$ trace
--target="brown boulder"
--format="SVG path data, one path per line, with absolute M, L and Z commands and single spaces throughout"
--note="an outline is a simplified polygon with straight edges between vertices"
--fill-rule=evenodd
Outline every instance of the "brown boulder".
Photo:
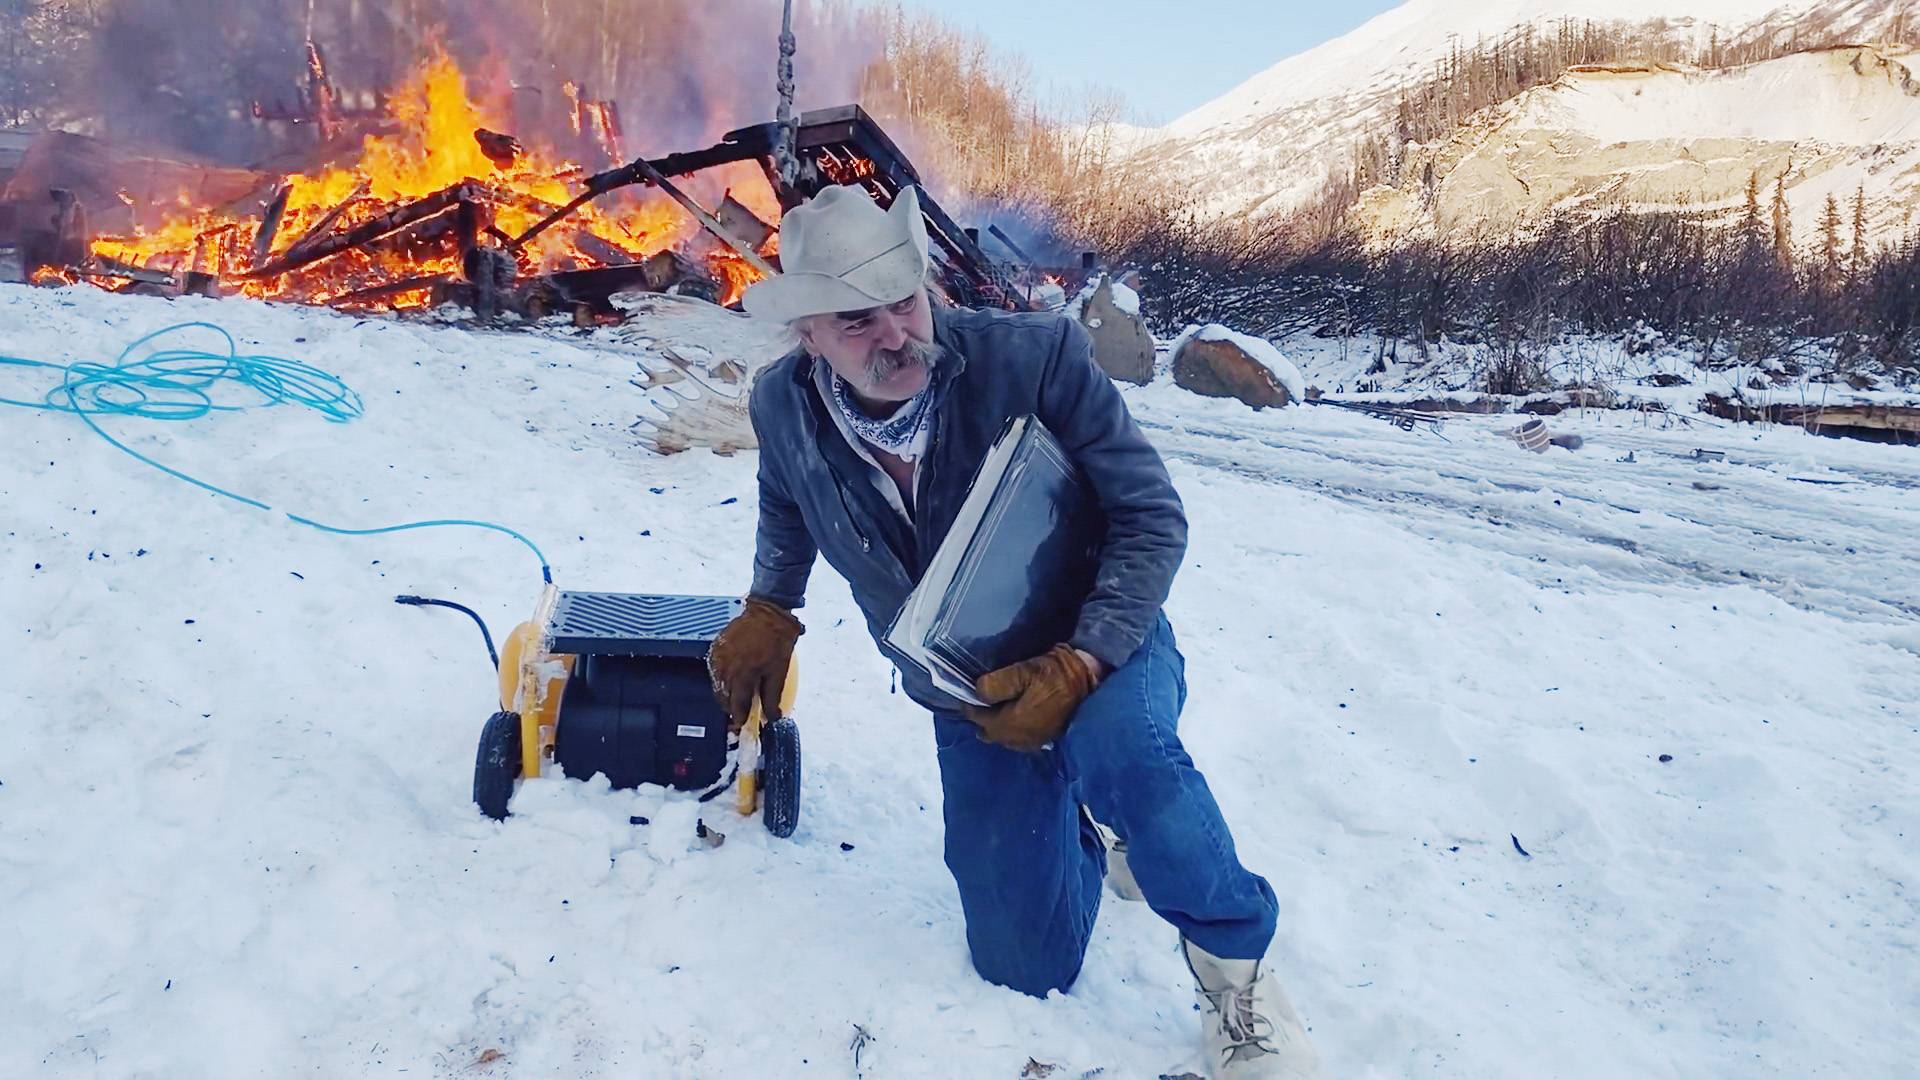
M 1081 307 L 1078 318 L 1093 339 L 1094 360 L 1110 378 L 1145 386 L 1152 380 L 1156 347 L 1138 310 L 1129 311 L 1116 302 L 1112 278 L 1103 278 Z
M 1204 340 L 1196 335 L 1184 340 L 1172 360 L 1173 376 L 1177 385 L 1204 396 L 1235 398 L 1257 409 L 1284 406 L 1291 400 L 1288 389 L 1270 368 L 1256 360 L 1231 340 Z

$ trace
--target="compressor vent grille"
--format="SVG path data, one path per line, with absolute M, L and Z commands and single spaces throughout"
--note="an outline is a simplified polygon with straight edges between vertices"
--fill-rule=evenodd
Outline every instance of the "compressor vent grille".
M 564 591 L 559 596 L 550 626 L 551 648 L 557 653 L 647 656 L 704 656 L 712 640 L 744 607 L 738 598 Z

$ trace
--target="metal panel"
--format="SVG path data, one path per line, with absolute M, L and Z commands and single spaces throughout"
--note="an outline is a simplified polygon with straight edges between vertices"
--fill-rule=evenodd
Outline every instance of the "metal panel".
M 557 653 L 641 656 L 704 656 L 713 639 L 744 608 L 743 600 L 725 597 L 563 591 L 560 595 L 549 630 L 552 651 Z

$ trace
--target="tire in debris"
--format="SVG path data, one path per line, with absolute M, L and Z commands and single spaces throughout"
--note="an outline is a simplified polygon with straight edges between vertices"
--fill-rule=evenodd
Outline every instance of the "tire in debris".
M 761 731 L 761 757 L 763 773 L 763 823 L 773 836 L 784 838 L 791 836 L 798 823 L 801 780 L 801 749 L 797 725 L 789 717 L 766 722 Z
M 483 728 L 479 743 L 474 776 L 473 799 L 484 815 L 495 820 L 504 820 L 508 815 L 508 804 L 521 771 L 522 748 L 521 719 L 517 713 L 501 710 L 490 717 Z

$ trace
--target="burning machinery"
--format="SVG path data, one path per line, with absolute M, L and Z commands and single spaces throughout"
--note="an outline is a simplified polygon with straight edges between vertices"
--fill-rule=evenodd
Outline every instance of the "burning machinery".
M 728 132 L 714 147 L 648 161 L 644 159 L 588 177 L 583 195 L 514 241 L 522 243 L 559 221 L 578 206 L 605 193 L 636 184 L 651 184 L 671 192 L 671 179 L 742 161 L 753 161 L 763 169 L 784 210 L 790 209 L 830 184 L 857 184 L 888 208 L 903 186 L 923 184 L 917 172 L 877 123 L 856 104 L 804 113 L 798 118 L 795 148 L 799 161 L 798 178 L 790 185 L 781 178 L 774 161 L 781 132 L 777 121 Z M 940 253 L 940 278 L 951 299 L 966 306 L 1025 307 L 1006 272 L 980 249 L 972 234 L 957 225 L 922 186 L 921 203 L 931 238 Z M 724 225 L 708 226 L 728 240 Z
M 509 310 L 530 316 L 569 310 L 582 320 L 612 314 L 607 298 L 620 291 L 676 289 L 731 304 L 749 283 L 777 270 L 775 227 L 780 214 L 831 183 L 859 184 L 884 206 L 920 175 L 878 124 L 857 106 L 844 106 L 732 131 L 711 147 L 591 172 L 504 132 L 470 103 L 460 70 L 445 56 L 428 59 L 412 83 L 390 96 L 380 122 L 339 105 L 317 50 L 309 58 L 316 75 L 294 120 L 309 123 L 333 153 L 352 143 L 343 125 L 372 124 L 353 164 L 285 174 L 116 157 L 109 148 L 75 136 L 49 136 L 45 153 L 29 152 L 0 205 L 0 226 L 16 221 L 16 277 L 93 281 L 106 287 L 165 292 L 220 290 L 361 309 L 395 309 L 453 301 L 486 316 Z M 953 301 L 971 306 L 1026 307 L 1007 276 L 923 189 L 921 201 L 938 255 L 940 285 Z M 610 103 L 580 100 L 573 111 L 600 154 L 616 152 L 622 136 Z M 790 144 L 794 161 L 785 179 L 777 161 Z M 703 192 L 717 205 L 711 212 L 695 197 Z

